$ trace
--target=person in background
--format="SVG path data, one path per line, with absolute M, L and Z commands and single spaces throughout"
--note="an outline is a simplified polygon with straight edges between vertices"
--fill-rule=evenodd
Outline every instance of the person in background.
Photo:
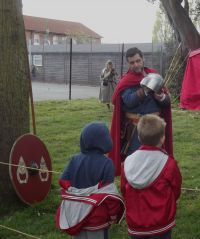
M 59 180 L 59 183 L 62 189 L 62 202 L 57 212 L 56 221 L 57 227 L 68 234 L 74 236 L 73 239 L 108 239 L 108 229 L 111 224 L 120 222 L 124 213 L 124 204 L 122 199 L 119 195 L 114 183 L 114 169 L 113 162 L 105 154 L 111 150 L 112 146 L 112 141 L 107 127 L 104 123 L 96 122 L 92 122 L 84 127 L 81 134 L 80 141 L 80 153 L 74 155 L 62 174 Z
M 118 75 L 114 68 L 113 69 L 113 64 L 111 60 L 108 60 L 106 63 L 105 67 L 102 71 L 100 77 L 100 88 L 99 99 L 101 103 L 105 103 L 107 105 L 108 109 L 110 109 L 110 105 L 112 100 L 112 96 L 116 86 L 117 82 L 117 75 Z
M 182 179 L 181 174 L 175 159 L 167 154 L 167 152 L 162 149 L 165 139 L 165 129 L 166 125 L 165 121 L 158 116 L 150 114 L 141 117 L 137 126 L 138 134 L 141 144 L 140 148 L 126 158 L 124 164 L 124 170 L 122 171 L 121 182 L 121 191 L 125 201 L 126 209 L 126 219 L 128 227 L 128 231 L 132 239 L 171 239 L 171 230 L 175 225 L 176 202 L 180 196 Z
M 137 128 L 137 123 L 139 119 L 142 115 L 149 114 L 155 114 L 159 115 L 164 118 L 167 123 L 166 132 L 166 139 L 164 147 L 169 154 L 173 154 L 172 139 L 172 131 L 171 110 L 171 106 L 169 94 L 163 88 L 159 93 L 151 92 L 147 93 L 140 85 L 141 80 L 145 77 L 150 73 L 156 73 L 156 70 L 144 66 L 144 60 L 142 52 L 137 48 L 129 48 L 126 53 L 126 58 L 129 68 L 128 72 L 124 75 L 118 83 L 113 96 L 112 101 L 114 105 L 114 109 L 112 118 L 111 129 L 111 135 L 113 142 L 113 147 L 110 153 L 109 152 L 109 157 L 113 160 L 115 169 L 115 175 L 120 175 L 121 165 L 126 157 L 135 151 L 141 145 L 138 139 Z

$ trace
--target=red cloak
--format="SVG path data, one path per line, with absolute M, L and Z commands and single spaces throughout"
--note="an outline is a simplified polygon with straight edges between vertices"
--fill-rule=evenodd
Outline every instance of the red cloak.
M 110 134 L 111 132 L 111 137 L 113 142 L 113 146 L 112 150 L 109 154 L 109 156 L 113 161 L 115 169 L 115 176 L 119 176 L 121 173 L 121 164 L 124 160 L 120 154 L 121 150 L 120 134 L 121 128 L 120 129 L 121 124 L 121 120 L 123 117 L 123 112 L 121 109 L 121 93 L 124 89 L 132 87 L 139 85 L 140 82 L 143 78 L 144 77 L 142 73 L 133 73 L 133 72 L 129 70 L 123 77 L 119 82 L 117 86 L 113 95 L 112 102 L 114 106 L 114 110 L 113 113 Z M 171 109 L 171 105 L 169 105 L 169 107 L 162 108 L 161 111 L 161 117 L 164 118 L 167 124 L 165 134 L 166 137 L 165 142 L 165 149 L 169 155 L 173 156 L 172 134 L 172 126 Z M 144 70 L 147 74 L 150 73 L 156 73 L 156 70 L 145 67 Z
M 191 52 L 187 61 L 187 64 L 183 79 L 181 92 L 180 99 L 180 108 L 184 108 L 190 110 L 200 110 L 200 83 L 199 85 L 200 79 L 200 48 L 196 50 Z

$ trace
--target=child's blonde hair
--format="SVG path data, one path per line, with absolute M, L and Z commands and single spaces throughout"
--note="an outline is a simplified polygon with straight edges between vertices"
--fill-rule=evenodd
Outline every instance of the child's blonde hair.
M 147 115 L 141 117 L 137 126 L 138 133 L 139 139 L 141 143 L 142 144 L 156 146 L 159 144 L 161 138 L 165 135 L 165 131 L 166 123 L 163 119 L 156 115 L 151 114 L 147 114 Z

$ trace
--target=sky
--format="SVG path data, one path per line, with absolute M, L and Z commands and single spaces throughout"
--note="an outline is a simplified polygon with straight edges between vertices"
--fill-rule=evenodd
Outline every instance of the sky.
M 22 0 L 23 6 L 23 14 L 25 15 L 49 18 L 60 20 L 79 22 L 83 24 L 103 37 L 102 40 L 103 43 L 137 43 L 152 42 L 152 32 L 157 9 L 157 5 L 149 3 L 147 0 Z

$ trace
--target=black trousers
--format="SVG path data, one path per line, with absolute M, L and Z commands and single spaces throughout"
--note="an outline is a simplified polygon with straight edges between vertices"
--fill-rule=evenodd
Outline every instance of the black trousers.
M 148 236 L 131 236 L 131 239 L 171 239 L 171 230 L 170 230 L 165 233 L 156 235 Z

